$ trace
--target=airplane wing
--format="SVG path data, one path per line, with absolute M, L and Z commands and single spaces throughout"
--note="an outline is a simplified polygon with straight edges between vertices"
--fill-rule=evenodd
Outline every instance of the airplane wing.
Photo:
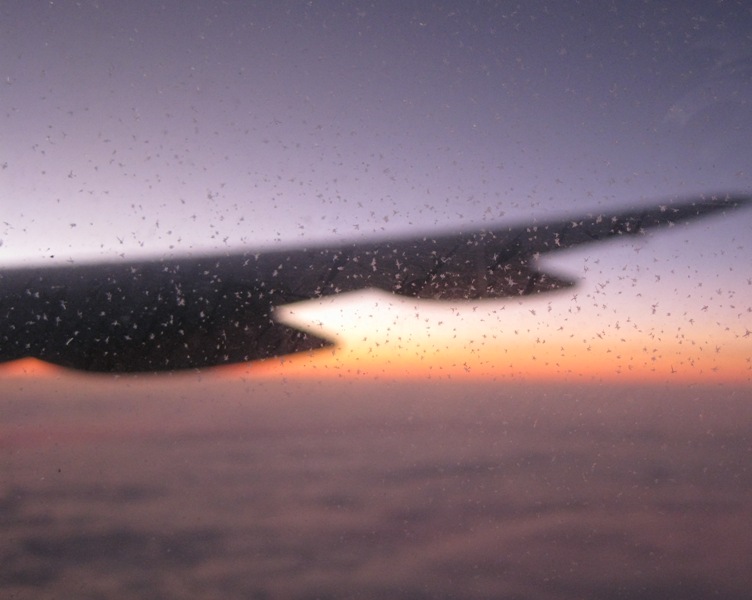
M 643 233 L 650 228 L 682 224 L 690 220 L 751 204 L 752 197 L 723 195 L 626 211 L 517 226 L 502 225 L 468 233 L 454 233 L 331 246 L 132 262 L 7 269 L 0 271 L 0 362 L 31 356 L 69 368 L 102 372 L 138 372 L 189 369 L 236 363 L 325 347 L 333 342 L 275 321 L 275 306 L 368 287 L 424 299 L 451 300 L 495 298 L 535 294 L 572 286 L 575 282 L 540 271 L 535 263 L 541 255 L 579 245 Z

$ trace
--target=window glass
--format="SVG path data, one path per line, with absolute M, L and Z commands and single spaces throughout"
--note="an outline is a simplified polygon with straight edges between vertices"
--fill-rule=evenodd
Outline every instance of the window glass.
M 4 2 L 0 8 L 0 502 L 2 597 L 517 597 L 522 598 L 745 597 L 750 581 L 752 483 L 747 466 L 752 422 L 752 211 L 742 206 L 752 190 L 752 12 L 744 2 L 244 2 L 91 2 Z

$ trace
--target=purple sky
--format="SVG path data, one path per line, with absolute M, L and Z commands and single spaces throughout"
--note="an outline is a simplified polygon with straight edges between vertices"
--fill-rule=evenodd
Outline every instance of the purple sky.
M 267 244 L 278 240 L 353 238 L 409 230 L 426 230 L 616 207 L 703 190 L 751 190 L 750 155 L 752 72 L 749 11 L 702 3 L 667 5 L 587 2 L 576 9 L 539 3 L 468 6 L 381 3 L 377 5 L 225 2 L 34 3 L 12 2 L 3 4 L 0 69 L 4 83 L 0 120 L 3 210 L 1 259 L 128 255 Z M 726 238 L 727 223 L 712 232 Z M 749 220 L 736 232 L 749 232 Z

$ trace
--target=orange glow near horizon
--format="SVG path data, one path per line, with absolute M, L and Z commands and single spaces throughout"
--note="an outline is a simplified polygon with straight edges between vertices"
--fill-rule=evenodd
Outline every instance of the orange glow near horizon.
M 0 364 L 0 377 L 6 378 L 10 377 L 14 378 L 19 377 L 47 378 L 54 377 L 69 371 L 56 365 L 31 357 L 25 358 Z
M 651 351 L 638 346 L 621 347 L 619 352 L 611 351 L 604 353 L 589 351 L 580 352 L 566 351 L 546 353 L 527 345 L 508 351 L 497 352 L 498 361 L 492 361 L 491 352 L 466 353 L 461 350 L 427 353 L 422 356 L 408 356 L 402 352 L 374 351 L 362 348 L 340 348 L 216 368 L 215 373 L 229 377 L 298 378 L 315 377 L 334 378 L 383 377 L 397 379 L 427 379 L 462 378 L 471 379 L 549 381 L 669 382 L 688 384 L 717 382 L 730 383 L 749 383 L 752 379 L 752 366 L 741 352 L 723 360 L 711 356 L 683 357 L 678 348 L 662 348 Z
M 716 315 L 701 322 L 699 315 L 688 327 L 681 318 L 640 313 L 636 304 L 629 319 L 622 316 L 624 309 L 594 315 L 580 310 L 560 296 L 555 303 L 547 298 L 528 298 L 521 302 L 444 305 L 397 299 L 383 294 L 364 292 L 347 300 L 338 298 L 284 307 L 278 316 L 283 322 L 338 341 L 337 348 L 220 368 L 220 372 L 233 376 L 350 377 L 514 379 L 549 381 L 674 381 L 684 383 L 752 381 L 752 339 L 742 330 L 719 326 Z
M 551 381 L 672 382 L 681 384 L 710 382 L 745 383 L 752 381 L 752 362 L 741 345 L 734 348 L 724 347 L 722 353 L 702 350 L 689 357 L 678 344 L 649 348 L 635 344 L 622 344 L 611 349 L 604 347 L 578 349 L 527 341 L 505 348 L 497 344 L 491 347 L 469 350 L 447 347 L 414 347 L 411 352 L 397 346 L 344 346 L 312 352 L 206 369 L 203 374 L 227 378 L 323 378 L 462 379 Z M 73 371 L 33 358 L 25 358 L 0 365 L 0 378 L 53 378 Z

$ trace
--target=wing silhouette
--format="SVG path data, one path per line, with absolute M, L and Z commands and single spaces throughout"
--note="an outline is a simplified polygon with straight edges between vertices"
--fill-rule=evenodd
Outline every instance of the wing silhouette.
M 325 347 L 332 342 L 274 321 L 274 307 L 302 300 L 370 287 L 424 299 L 481 299 L 536 294 L 571 286 L 576 282 L 539 271 L 536 265 L 539 255 L 579 245 L 642 233 L 649 228 L 672 225 L 750 204 L 750 196 L 705 197 L 635 210 L 519 226 L 502 225 L 479 231 L 285 250 L 118 263 L 7 269 L 0 272 L 0 362 L 31 356 L 69 368 L 105 372 L 169 371 L 236 363 Z

